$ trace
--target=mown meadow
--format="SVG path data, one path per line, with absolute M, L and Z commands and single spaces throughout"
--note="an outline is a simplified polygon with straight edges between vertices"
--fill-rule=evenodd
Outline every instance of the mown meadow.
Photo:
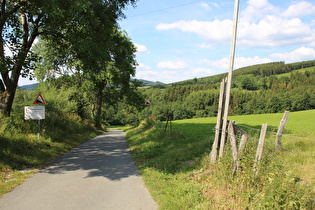
M 186 120 L 172 121 L 172 133 L 169 125 L 165 132 L 165 122 L 157 122 L 152 119 L 145 120 L 139 127 L 127 131 L 127 141 L 138 168 L 151 194 L 161 209 L 211 209 L 215 208 L 226 209 L 315 209 L 315 177 L 314 173 L 315 141 L 315 134 L 313 122 L 315 115 L 315 110 L 308 111 L 291 112 L 282 139 L 282 148 L 279 152 L 274 146 L 275 135 L 283 114 L 270 114 L 239 116 L 229 117 L 236 122 L 238 126 L 249 133 L 251 137 L 241 158 L 241 169 L 233 177 L 232 170 L 232 156 L 228 142 L 223 157 L 215 164 L 210 164 L 209 155 L 214 137 L 216 118 L 197 118 Z M 257 141 L 259 137 L 260 128 L 262 123 L 268 123 L 268 132 L 262 159 L 259 165 L 259 175 L 254 176 L 253 170 Z

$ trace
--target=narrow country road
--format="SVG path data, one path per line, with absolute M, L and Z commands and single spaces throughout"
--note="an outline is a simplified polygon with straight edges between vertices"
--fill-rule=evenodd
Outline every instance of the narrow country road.
M 0 198 L 0 210 L 72 210 L 89 209 L 97 210 L 142 209 L 149 210 L 158 208 L 145 187 L 128 150 L 126 142 L 125 133 L 121 131 L 113 129 L 106 133 L 96 137 L 63 155 L 48 167 L 40 171 L 27 180 L 22 184 Z

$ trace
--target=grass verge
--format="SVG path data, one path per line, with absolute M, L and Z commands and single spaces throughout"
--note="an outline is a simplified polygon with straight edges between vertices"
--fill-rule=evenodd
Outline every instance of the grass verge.
M 46 126 L 39 140 L 37 136 L 21 129 L 32 124 L 36 123 L 31 121 L 27 122 L 20 120 L 11 118 L 1 122 L 0 153 L 0 196 L 1 196 L 20 184 L 41 168 L 47 165 L 62 154 L 101 133 L 88 123 L 76 119 L 75 123 L 70 123 L 73 119 L 74 115 L 63 115 L 59 120 L 68 122 L 67 126 L 64 126 L 63 129 L 57 129 L 57 122 L 52 126 Z M 54 131 L 56 129 L 61 131 L 59 133 Z
M 295 151 L 287 150 L 278 151 L 274 150 L 274 137 L 272 132 L 276 131 L 283 114 L 252 115 L 248 116 L 235 116 L 231 118 L 240 124 L 260 130 L 261 123 L 268 123 L 270 132 L 264 149 L 263 158 L 259 166 L 259 174 L 254 177 L 253 167 L 258 136 L 254 134 L 242 156 L 241 169 L 233 176 L 232 171 L 233 163 L 229 145 L 226 146 L 225 155 L 217 164 L 211 165 L 208 161 L 208 157 L 214 136 L 215 118 L 205 118 L 174 121 L 172 133 L 168 130 L 164 132 L 165 124 L 148 120 L 143 122 L 138 128 L 132 129 L 127 132 L 127 141 L 134 159 L 147 187 L 161 209 L 211 209 L 215 208 L 226 209 L 315 209 L 315 182 L 313 158 L 306 155 L 302 156 L 300 152 L 315 153 L 315 143 L 311 142 L 304 147 L 297 147 L 297 145 L 305 145 L 307 140 L 303 139 L 296 139 L 292 137 L 301 135 L 308 138 L 315 139 L 314 131 L 310 127 L 315 116 L 315 110 L 300 112 L 290 113 L 285 133 L 290 135 L 291 139 L 287 136 L 283 139 L 283 147 L 294 148 Z

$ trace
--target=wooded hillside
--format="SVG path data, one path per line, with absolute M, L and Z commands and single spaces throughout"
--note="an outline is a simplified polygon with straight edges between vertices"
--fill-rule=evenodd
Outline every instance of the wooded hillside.
M 235 70 L 233 74 L 233 79 L 230 112 L 231 115 L 270 113 L 283 112 L 284 110 L 293 111 L 306 110 L 315 108 L 315 96 L 314 92 L 315 78 L 315 60 L 287 64 L 283 62 L 276 62 L 251 66 Z M 147 108 L 146 113 L 154 115 L 160 120 L 166 120 L 167 113 L 173 113 L 174 119 L 186 119 L 196 117 L 207 117 L 216 116 L 219 93 L 219 86 L 221 81 L 227 74 L 218 75 L 197 79 L 197 78 L 167 85 L 157 85 L 141 90 L 151 101 L 153 105 Z

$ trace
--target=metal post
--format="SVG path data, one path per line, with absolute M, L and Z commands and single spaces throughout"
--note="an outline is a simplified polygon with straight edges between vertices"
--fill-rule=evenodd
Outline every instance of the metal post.
M 40 138 L 40 118 L 38 121 L 38 141 Z
M 226 137 L 227 127 L 228 114 L 229 108 L 231 91 L 232 77 L 233 70 L 234 64 L 235 50 L 236 42 L 237 28 L 238 16 L 239 4 L 239 0 L 235 0 L 234 15 L 233 33 L 232 38 L 232 44 L 230 54 L 230 61 L 228 77 L 227 84 L 226 93 L 226 97 L 224 113 L 224 118 L 222 128 L 221 144 L 220 145 L 219 157 L 222 157 L 223 155 L 224 146 Z

